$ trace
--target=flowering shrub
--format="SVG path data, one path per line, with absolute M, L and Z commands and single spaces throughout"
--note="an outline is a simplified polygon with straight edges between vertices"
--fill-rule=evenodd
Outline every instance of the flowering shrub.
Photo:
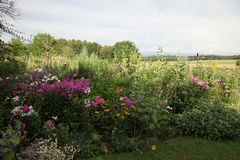
M 34 114 L 36 114 L 36 112 L 34 111 L 32 106 L 27 104 L 22 105 L 24 106 L 19 106 L 15 107 L 11 112 L 12 114 L 10 118 L 10 119 L 15 121 L 18 117 L 21 117 L 30 116 Z
M 50 139 L 36 139 L 31 145 L 20 152 L 17 156 L 17 158 L 21 160 L 25 159 L 38 160 L 72 160 L 77 152 L 79 151 L 79 146 L 71 144 L 66 144 L 66 145 L 62 147 L 58 145 L 57 139 L 54 140 Z
M 208 83 L 207 85 L 204 81 L 201 80 L 198 80 L 197 78 L 192 75 L 191 74 L 191 79 L 192 83 L 194 83 L 203 88 L 204 89 L 209 89 Z

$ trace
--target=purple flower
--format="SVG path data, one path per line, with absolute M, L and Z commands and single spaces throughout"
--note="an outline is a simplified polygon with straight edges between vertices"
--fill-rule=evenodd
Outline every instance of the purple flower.
M 122 98 L 123 103 L 127 106 L 130 107 L 134 105 L 133 101 L 126 96 Z
M 24 104 L 22 108 L 22 112 L 24 113 L 28 113 L 30 110 L 30 106 L 26 104 Z

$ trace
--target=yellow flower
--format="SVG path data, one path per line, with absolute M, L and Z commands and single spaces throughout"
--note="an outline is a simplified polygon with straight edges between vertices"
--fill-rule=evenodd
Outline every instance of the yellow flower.
M 154 143 L 151 147 L 151 150 L 154 151 L 158 148 L 157 147 Z
M 109 112 L 111 110 L 109 109 L 104 109 L 104 112 Z
M 99 114 L 99 111 L 95 111 L 95 114 Z
M 123 112 L 127 115 L 130 115 L 130 113 L 126 111 Z

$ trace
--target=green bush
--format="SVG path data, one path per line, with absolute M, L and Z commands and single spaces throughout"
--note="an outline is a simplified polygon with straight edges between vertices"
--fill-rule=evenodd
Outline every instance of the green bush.
M 221 103 L 213 102 L 205 102 L 190 111 L 187 111 L 182 114 L 179 114 L 177 118 L 177 123 L 178 127 L 182 130 L 182 134 L 189 135 L 191 135 L 199 137 L 204 137 L 208 139 L 232 139 L 236 138 L 240 136 L 240 113 L 236 110 L 231 108 L 225 104 Z
M 240 60 L 237 60 L 236 62 L 236 66 L 240 66 Z

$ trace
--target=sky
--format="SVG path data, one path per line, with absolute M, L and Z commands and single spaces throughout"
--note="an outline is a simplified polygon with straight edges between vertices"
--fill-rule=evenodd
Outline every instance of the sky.
M 116 42 L 124 40 L 129 40 L 134 42 L 137 46 L 142 54 L 147 55 L 156 54 L 157 48 L 162 46 L 163 50 L 162 54 L 181 55 L 193 55 L 197 53 L 203 54 L 232 55 L 240 53 L 240 0 L 17 0 L 16 5 L 21 15 L 18 19 L 15 25 L 18 30 L 22 31 L 27 38 L 40 32 L 47 32 L 57 38 L 76 39 L 91 41 L 95 41 L 103 45 L 112 45 Z

